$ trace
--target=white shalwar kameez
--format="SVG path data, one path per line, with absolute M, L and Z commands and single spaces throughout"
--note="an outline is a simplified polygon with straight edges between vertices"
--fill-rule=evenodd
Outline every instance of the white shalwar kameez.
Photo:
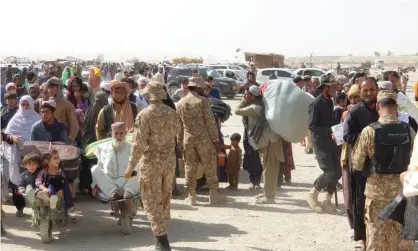
M 124 178 L 124 174 L 129 162 L 129 158 L 131 153 L 131 144 L 126 141 L 124 148 L 118 152 L 114 151 L 111 141 L 105 144 L 97 147 L 96 155 L 99 163 L 91 168 L 93 182 L 91 186 L 93 188 L 97 185 L 104 196 L 109 197 L 109 195 L 119 189 L 123 192 L 127 191 L 135 195 L 139 194 L 139 179 L 134 177 L 128 180 Z

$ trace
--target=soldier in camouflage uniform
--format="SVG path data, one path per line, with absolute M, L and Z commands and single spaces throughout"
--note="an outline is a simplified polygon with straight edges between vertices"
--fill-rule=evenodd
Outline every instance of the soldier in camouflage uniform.
M 389 91 L 379 91 L 377 98 L 377 108 L 379 115 L 379 120 L 363 129 L 353 150 L 351 159 L 354 170 L 362 171 L 366 160 L 370 158 L 372 169 L 367 179 L 365 194 L 366 198 L 365 209 L 366 239 L 367 251 L 386 251 L 409 250 L 404 248 L 400 241 L 401 226 L 398 222 L 387 220 L 382 220 L 377 217 L 380 211 L 386 207 L 402 190 L 402 186 L 399 179 L 400 173 L 404 172 L 408 167 L 415 136 L 414 130 L 406 123 L 400 122 L 397 117 L 397 93 Z
M 202 96 L 206 87 L 204 80 L 201 78 L 192 78 L 188 85 L 189 93 L 178 102 L 177 112 L 180 118 L 182 128 L 178 138 L 180 147 L 184 151 L 185 165 L 185 178 L 186 180 L 185 187 L 188 193 L 188 197 L 185 202 L 192 206 L 196 205 L 196 188 L 197 182 L 196 177 L 198 165 L 203 165 L 207 185 L 210 190 L 210 196 L 209 203 L 213 204 L 223 202 L 224 198 L 219 195 L 218 190 L 219 184 L 217 174 L 217 153 L 221 151 L 217 125 L 215 120 L 209 100 Z
M 168 222 L 170 218 L 170 205 L 176 161 L 175 148 L 175 138 L 180 132 L 180 121 L 175 111 L 171 108 L 164 104 L 162 100 L 168 98 L 162 84 L 152 80 L 140 94 L 149 102 L 149 106 L 141 111 L 138 115 L 135 122 L 135 130 L 132 144 L 133 148 L 128 167 L 124 178 L 130 178 L 131 174 L 138 162 L 140 166 L 140 187 L 141 195 L 146 213 L 151 225 L 153 233 L 157 240 L 156 246 L 156 250 L 171 250 L 167 237 L 168 226 Z

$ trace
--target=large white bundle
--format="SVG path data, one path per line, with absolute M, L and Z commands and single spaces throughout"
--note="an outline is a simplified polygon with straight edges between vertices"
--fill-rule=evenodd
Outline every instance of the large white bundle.
M 265 105 L 265 115 L 268 123 L 271 129 L 285 140 L 289 142 L 297 143 L 304 139 L 307 134 L 308 128 L 308 122 L 309 118 L 308 113 L 309 105 L 314 101 L 314 97 L 304 92 L 293 83 L 285 80 L 272 80 L 263 95 L 263 101 Z
M 400 92 L 399 92 L 397 96 L 398 110 L 398 111 L 407 113 L 417 121 L 418 121 L 418 109 L 415 105 L 407 96 Z

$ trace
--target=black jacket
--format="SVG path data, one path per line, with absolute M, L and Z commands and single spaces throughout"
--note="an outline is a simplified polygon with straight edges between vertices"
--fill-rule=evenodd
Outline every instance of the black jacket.
M 358 137 L 364 128 L 372 123 L 377 122 L 379 116 L 376 110 L 368 107 L 364 102 L 361 102 L 350 109 L 348 113 L 346 123 L 347 121 L 348 128 L 347 132 L 344 136 L 344 141 L 352 146 L 355 144 Z
M 309 128 L 312 133 L 312 142 L 315 153 L 319 166 L 323 170 L 334 170 L 339 168 L 339 163 L 338 159 L 339 155 L 339 151 L 336 142 L 332 138 L 332 132 L 331 127 L 338 123 L 334 120 L 333 111 L 333 103 L 331 99 L 327 99 L 321 94 L 309 105 Z

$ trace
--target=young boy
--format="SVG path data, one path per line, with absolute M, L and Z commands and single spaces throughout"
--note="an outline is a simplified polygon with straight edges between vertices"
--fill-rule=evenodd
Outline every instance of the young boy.
M 5 102 L 6 100 L 7 107 L 3 107 L 1 111 L 1 128 L 2 130 L 6 128 L 8 123 L 18 110 L 18 104 L 17 97 L 16 93 L 6 93 L 5 96 Z
M 226 169 L 228 176 L 229 184 L 230 184 L 227 188 L 233 189 L 237 189 L 238 188 L 239 176 L 240 169 L 242 161 L 242 151 L 239 145 L 241 139 L 241 135 L 237 133 L 233 133 L 230 137 L 231 145 L 229 146 L 225 146 L 225 149 L 229 149 L 229 151 L 227 155 L 226 164 Z
M 41 159 L 39 155 L 34 153 L 30 153 L 25 156 L 23 160 L 23 163 L 26 169 L 25 171 L 21 173 L 21 182 L 18 187 L 18 195 L 22 196 L 19 202 L 24 201 L 18 204 L 21 204 L 16 206 L 19 212 L 15 213 L 19 216 L 23 215 L 23 208 L 25 207 L 25 203 L 22 195 L 25 193 L 29 201 L 35 201 L 35 196 L 45 202 L 47 202 L 49 199 L 48 195 L 44 192 L 36 188 L 35 183 L 38 174 L 40 169 Z

